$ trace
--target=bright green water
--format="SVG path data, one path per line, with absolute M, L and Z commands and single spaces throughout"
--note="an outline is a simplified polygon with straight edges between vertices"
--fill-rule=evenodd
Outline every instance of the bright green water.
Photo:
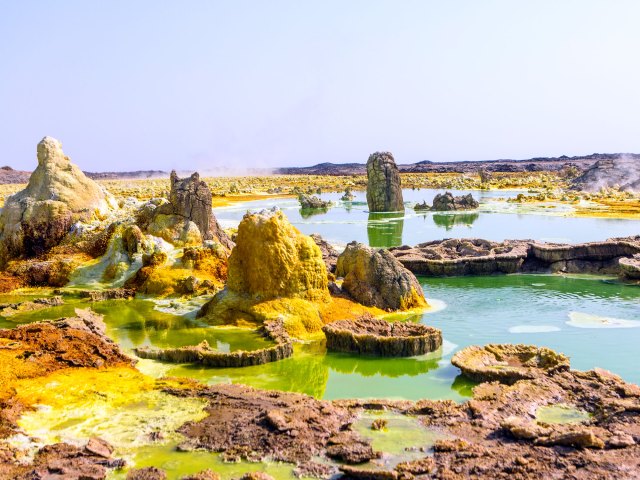
M 189 376 L 205 382 L 239 382 L 263 388 L 302 392 L 321 398 L 448 398 L 459 400 L 470 394 L 470 385 L 449 362 L 453 352 L 467 345 L 496 342 L 529 343 L 547 346 L 570 355 L 573 367 L 580 369 L 602 367 L 621 375 L 629 381 L 640 382 L 640 374 L 633 361 L 640 338 L 640 323 L 625 324 L 620 321 L 640 321 L 640 288 L 594 277 L 571 277 L 555 275 L 511 275 L 505 276 L 445 278 L 421 278 L 427 297 L 444 301 L 446 308 L 414 318 L 442 329 L 445 343 L 440 351 L 418 358 L 378 358 L 326 352 L 323 343 L 296 344 L 294 357 L 278 362 L 246 368 L 224 369 L 143 361 L 140 368 L 155 375 Z M 75 307 L 88 306 L 105 315 L 109 335 L 127 350 L 140 345 L 171 346 L 193 345 L 205 339 L 213 346 L 223 351 L 260 348 L 269 343 L 253 331 L 227 327 L 208 327 L 193 318 L 195 311 L 182 317 L 155 310 L 153 302 L 146 300 L 112 301 L 92 304 L 78 299 L 68 299 L 66 305 L 36 312 L 19 314 L 7 319 L 0 319 L 0 327 L 11 327 L 17 323 L 71 315 Z
M 430 452 L 436 441 L 447 437 L 443 434 L 422 426 L 416 418 L 391 412 L 384 412 L 372 411 L 363 413 L 354 424 L 354 428 L 362 437 L 370 440 L 374 451 L 384 452 L 381 458 L 373 460 L 362 466 L 373 470 L 394 468 L 398 463 L 424 458 L 426 452 Z M 383 429 L 375 430 L 371 429 L 372 422 L 378 419 L 386 420 L 386 425 Z
M 588 413 L 568 405 L 559 404 L 557 405 L 549 405 L 538 408 L 536 415 L 536 420 L 541 423 L 554 424 L 576 424 L 588 421 L 592 416 Z
M 327 353 L 322 342 L 296 344 L 294 356 L 283 361 L 241 369 L 219 369 L 142 360 L 138 365 L 141 370 L 152 375 L 189 376 L 208 383 L 237 382 L 263 388 L 300 392 L 327 399 L 348 398 L 449 398 L 459 401 L 470 396 L 472 386 L 450 363 L 451 354 L 464 346 L 500 342 L 542 344 L 569 355 L 575 369 L 606 368 L 633 382 L 640 383 L 640 374 L 634 362 L 640 338 L 640 287 L 622 284 L 611 279 L 582 276 L 539 275 L 504 276 L 420 279 L 428 298 L 446 306 L 412 319 L 436 326 L 443 331 L 444 343 L 442 350 L 423 357 L 402 359 L 362 357 L 345 354 Z M 254 202 L 217 211 L 218 217 L 227 225 L 236 224 L 248 207 L 279 206 L 304 233 L 318 232 L 331 242 L 339 244 L 355 239 L 377 246 L 405 243 L 413 244 L 441 237 L 470 236 L 498 239 L 506 238 L 563 239 L 578 242 L 639 233 L 640 222 L 563 217 L 527 211 L 526 206 L 493 204 L 491 198 L 505 193 L 474 192 L 482 201 L 480 211 L 454 215 L 416 214 L 410 209 L 403 215 L 368 215 L 361 198 L 359 203 L 338 205 L 327 212 L 302 218 L 294 200 Z M 85 300 L 68 298 L 65 305 L 36 312 L 19 314 L 7 319 L 0 318 L 0 327 L 9 328 L 21 323 L 72 315 L 76 307 L 90 307 L 104 315 L 109 335 L 127 350 L 144 345 L 164 347 L 191 345 L 207 340 L 212 347 L 225 351 L 260 349 L 268 343 L 255 332 L 238 328 L 210 327 L 195 319 L 195 311 L 202 302 L 155 302 L 143 299 L 104 302 L 92 304 Z M 286 465 L 223 465 L 217 456 L 203 452 L 179 453 L 169 444 L 142 447 L 125 452 L 138 466 L 155 465 L 167 469 L 170 478 L 211 467 L 227 478 L 249 469 L 266 470 L 278 478 L 291 478 L 291 467 Z M 422 430 L 408 420 L 391 419 L 393 428 L 385 432 L 367 432 L 375 437 L 374 441 L 403 445 L 394 435 L 404 432 L 414 445 L 421 442 L 428 446 L 430 433 Z M 430 200 L 434 191 L 404 192 L 407 200 Z M 0 302 L 14 302 L 42 296 L 42 291 L 22 296 L 0 296 Z M 70 435 L 78 425 L 57 426 Z M 545 418 L 567 413 L 543 411 Z

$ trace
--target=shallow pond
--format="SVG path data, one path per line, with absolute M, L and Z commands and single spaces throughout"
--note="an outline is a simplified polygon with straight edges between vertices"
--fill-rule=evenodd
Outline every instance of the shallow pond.
M 139 369 L 156 376 L 166 375 L 187 376 L 207 382 L 239 382 L 263 388 L 302 392 L 321 398 L 425 398 L 461 400 L 470 394 L 471 386 L 450 363 L 451 354 L 464 346 L 491 343 L 530 343 L 552 348 L 570 356 L 573 367 L 580 369 L 600 367 L 610 370 L 633 382 L 640 383 L 640 373 L 633 362 L 640 339 L 640 323 L 620 324 L 610 319 L 640 321 L 640 287 L 621 284 L 616 281 L 589 276 L 531 275 L 506 275 L 488 277 L 420 278 L 427 298 L 438 300 L 445 307 L 413 318 L 443 330 L 444 344 L 442 349 L 422 357 L 408 358 L 372 358 L 340 353 L 327 353 L 321 342 L 296 345 L 294 356 L 279 362 L 244 368 L 208 368 L 191 365 L 177 365 L 146 360 L 140 362 Z M 19 323 L 74 314 L 74 308 L 88 306 L 105 315 L 109 335 L 126 349 L 147 345 L 164 347 L 196 344 L 205 339 L 214 347 L 224 351 L 260 348 L 268 343 L 253 331 L 226 327 L 208 327 L 195 319 L 195 310 L 186 315 L 174 315 L 157 310 L 157 303 L 144 299 L 111 301 L 92 304 L 81 299 L 67 299 L 65 305 L 0 320 L 0 327 L 11 327 Z M 581 315 L 589 315 L 580 324 Z
M 416 203 L 425 200 L 430 204 L 436 194 L 445 191 L 432 189 L 412 190 L 403 190 L 406 212 L 398 214 L 373 214 L 368 211 L 364 192 L 354 192 L 356 199 L 352 202 L 341 202 L 339 193 L 322 194 L 321 198 L 334 201 L 334 206 L 326 211 L 301 211 L 297 199 L 293 198 L 261 200 L 215 209 L 216 215 L 224 227 L 236 227 L 247 209 L 256 210 L 277 206 L 284 211 L 291 222 L 304 234 L 319 233 L 334 244 L 343 245 L 353 240 L 379 247 L 397 246 L 402 244 L 413 245 L 435 239 L 475 237 L 499 241 L 506 239 L 531 239 L 573 243 L 602 240 L 613 237 L 635 235 L 640 232 L 640 220 L 571 217 L 572 206 L 551 203 L 538 205 L 498 202 L 497 198 L 514 197 L 522 191 L 451 191 L 456 195 L 471 193 L 481 203 L 477 211 L 453 213 L 415 212 L 411 207 Z
M 208 383 L 237 382 L 263 388 L 300 392 L 327 399 L 349 398 L 450 399 L 461 401 L 470 396 L 472 386 L 449 361 L 454 352 L 465 346 L 492 343 L 529 343 L 549 347 L 569 355 L 574 369 L 601 367 L 613 371 L 629 381 L 640 383 L 640 373 L 635 364 L 640 336 L 640 287 L 592 276 L 530 275 L 506 275 L 500 276 L 448 278 L 419 278 L 427 297 L 436 309 L 411 319 L 441 328 L 445 342 L 440 350 L 426 356 L 411 358 L 376 358 L 326 352 L 323 342 L 296 344 L 294 356 L 283 361 L 252 367 L 231 369 L 213 368 L 140 360 L 137 368 L 151 376 L 188 376 Z M 370 216 L 361 191 L 352 204 L 338 203 L 326 213 L 303 217 L 295 199 L 281 199 L 248 203 L 215 210 L 224 226 L 236 226 L 245 211 L 278 205 L 303 233 L 317 232 L 334 244 L 342 245 L 354 239 L 376 246 L 411 244 L 447 237 L 520 238 L 581 242 L 639 233 L 640 221 L 565 217 L 567 206 L 548 208 L 494 202 L 503 192 L 472 192 L 482 202 L 478 212 L 455 214 L 416 214 L 411 208 L 399 216 Z M 189 301 L 160 301 L 143 298 L 95 303 L 71 297 L 61 306 L 0 319 L 0 328 L 10 328 L 16 324 L 73 315 L 75 308 L 89 306 L 106 317 L 107 334 L 127 350 L 146 345 L 162 347 L 193 345 L 205 340 L 220 351 L 250 350 L 264 347 L 268 342 L 253 331 L 238 328 L 210 327 L 195 319 L 195 313 L 206 298 Z M 277 478 L 291 478 L 291 466 L 279 464 L 224 465 L 217 456 L 206 452 L 176 453 L 174 438 L 168 444 L 139 446 L 118 452 L 141 466 L 154 465 L 167 469 L 170 478 L 210 467 L 228 478 L 246 470 L 266 470 Z M 395 444 L 394 431 L 418 435 L 426 448 L 433 442 L 433 432 L 423 431 L 407 419 L 388 418 L 394 428 L 386 432 L 368 432 L 376 442 Z M 81 435 L 89 425 L 71 416 L 67 420 L 49 425 L 54 435 L 72 439 Z M 436 190 L 404 191 L 407 203 L 432 199 Z M 44 295 L 41 290 L 22 295 L 0 296 L 0 302 L 16 302 Z M 564 419 L 566 412 L 553 410 L 541 416 Z M 46 412 L 32 419 L 34 424 L 46 425 Z M 132 413 L 131 425 L 121 425 L 125 434 L 136 421 Z M 337 201 L 340 194 L 322 195 Z M 113 473 L 114 478 L 122 478 L 124 474 Z

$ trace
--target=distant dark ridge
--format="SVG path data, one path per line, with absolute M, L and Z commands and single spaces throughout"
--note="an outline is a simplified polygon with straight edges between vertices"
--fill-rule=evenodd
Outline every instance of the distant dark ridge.
M 619 153 L 603 154 L 595 153 L 590 155 L 582 156 L 539 157 L 522 160 L 505 159 L 473 161 L 437 162 L 426 160 L 411 164 L 405 164 L 397 165 L 400 171 L 406 173 L 473 173 L 483 168 L 493 172 L 512 172 L 557 171 L 562 169 L 566 166 L 574 166 L 582 170 L 586 170 L 601 160 L 611 160 L 623 157 L 640 160 L 640 154 L 627 154 Z M 366 165 L 358 163 L 337 164 L 326 162 L 308 167 L 292 167 L 275 169 L 274 174 L 336 175 L 366 174 Z
M 106 180 L 129 179 L 145 179 L 166 177 L 170 176 L 168 172 L 157 170 L 142 170 L 144 171 L 121 172 L 83 172 L 90 178 L 96 180 Z
M 31 174 L 31 172 L 15 170 L 9 166 L 4 166 L 0 168 L 0 184 L 18 184 L 27 183 Z

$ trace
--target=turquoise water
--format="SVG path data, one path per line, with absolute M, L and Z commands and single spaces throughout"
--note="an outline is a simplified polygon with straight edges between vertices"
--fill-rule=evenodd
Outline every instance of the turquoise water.
M 413 318 L 443 330 L 444 346 L 440 351 L 417 358 L 376 358 L 326 352 L 322 342 L 296 345 L 294 357 L 278 362 L 248 368 L 222 369 L 144 361 L 139 365 L 142 370 L 154 375 L 172 375 L 193 377 L 205 382 L 238 382 L 269 389 L 279 389 L 310 394 L 320 398 L 448 398 L 459 400 L 470 395 L 471 386 L 450 363 L 451 355 L 462 347 L 496 342 L 525 343 L 547 346 L 570 356 L 573 367 L 580 369 L 599 367 L 610 370 L 633 382 L 640 383 L 640 372 L 636 366 L 637 346 L 640 342 L 640 323 L 626 324 L 605 319 L 640 321 L 640 287 L 621 284 L 610 279 L 553 275 L 508 275 L 488 277 L 420 278 L 428 299 L 444 302 L 445 308 Z M 194 314 L 179 316 L 158 311 L 149 300 L 112 301 L 93 304 L 79 300 L 69 300 L 67 305 L 0 320 L 0 327 L 11 327 L 18 323 L 68 315 L 78 306 L 90 306 L 105 316 L 109 335 L 127 350 L 140 345 L 175 346 L 198 343 L 203 339 L 223 351 L 264 347 L 265 341 L 252 331 L 235 328 L 205 327 L 193 318 Z M 589 314 L 587 323 L 580 315 Z
M 239 382 L 262 388 L 296 391 L 322 398 L 448 398 L 459 400 L 469 396 L 472 387 L 450 363 L 451 356 L 462 347 L 496 342 L 529 343 L 549 347 L 569 355 L 574 368 L 585 369 L 600 367 L 610 370 L 633 382 L 640 383 L 640 373 L 635 364 L 637 346 L 640 342 L 640 286 L 620 284 L 616 279 L 585 276 L 534 275 L 446 278 L 420 278 L 427 298 L 436 306 L 444 306 L 412 319 L 435 326 L 443 331 L 443 349 L 423 357 L 398 359 L 364 357 L 326 352 L 322 342 L 296 344 L 294 357 L 266 365 L 236 369 L 220 369 L 146 361 L 140 362 L 140 369 L 153 375 L 172 375 L 193 377 L 205 382 Z M 327 212 L 302 218 L 296 200 L 284 199 L 254 202 L 216 210 L 216 215 L 225 224 L 237 224 L 246 210 L 278 205 L 304 233 L 318 232 L 333 243 L 340 244 L 355 239 L 377 245 L 400 243 L 414 244 L 434 238 L 465 236 L 492 238 L 568 238 L 573 241 L 599 240 L 608 237 L 634 234 L 640 231 L 640 221 L 557 217 L 540 211 L 518 214 L 499 210 L 513 207 L 491 201 L 505 192 L 472 192 L 482 201 L 479 211 L 453 215 L 416 214 L 409 208 L 400 221 L 378 216 L 371 222 L 362 201 L 351 205 L 339 203 Z M 11 327 L 18 323 L 71 315 L 77 306 L 90 306 L 105 316 L 109 335 L 127 350 L 146 345 L 162 347 L 192 345 L 206 339 L 211 346 L 222 351 L 262 348 L 269 343 L 252 331 L 238 328 L 210 327 L 195 319 L 195 312 L 205 299 L 188 302 L 158 302 L 142 299 L 96 303 L 71 298 L 64 306 L 0 319 L 0 327 Z M 406 201 L 431 200 L 436 191 L 405 191 Z M 19 297 L 11 296 L 0 301 L 18 301 Z M 339 194 L 322 195 L 336 200 Z
M 297 200 L 293 198 L 262 200 L 215 209 L 216 216 L 224 227 L 235 227 L 248 209 L 255 210 L 277 206 L 284 211 L 291 222 L 304 234 L 319 233 L 338 246 L 354 240 L 378 247 L 387 247 L 405 244 L 411 245 L 436 239 L 474 237 L 500 241 L 506 239 L 531 239 L 572 243 L 601 240 L 612 237 L 635 235 L 640 233 L 640 221 L 627 219 L 585 218 L 569 217 L 571 206 L 550 203 L 540 206 L 495 201 L 500 197 L 515 197 L 520 191 L 451 191 L 457 195 L 470 193 L 481 202 L 478 211 L 455 213 L 416 212 L 411 208 L 415 203 L 426 200 L 429 205 L 436 194 L 445 190 L 417 190 L 404 190 L 403 194 L 407 208 L 404 214 L 372 214 L 368 212 L 364 192 L 355 192 L 356 197 L 354 202 L 347 203 L 339 201 L 341 194 L 334 193 L 320 195 L 324 199 L 334 201 L 334 206 L 325 212 L 301 212 Z

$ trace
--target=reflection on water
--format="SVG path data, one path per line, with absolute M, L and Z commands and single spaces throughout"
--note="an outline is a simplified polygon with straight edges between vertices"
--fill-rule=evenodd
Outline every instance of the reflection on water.
M 394 212 L 387 213 L 368 213 L 367 231 L 369 246 L 376 248 L 387 248 L 403 245 L 402 240 L 404 224 L 404 213 Z
M 437 351 L 424 356 L 407 358 L 381 358 L 370 356 L 363 356 L 355 357 L 352 355 L 344 353 L 328 352 L 324 358 L 324 364 L 333 370 L 337 372 L 349 374 L 356 374 L 365 377 L 371 377 L 379 375 L 392 378 L 396 378 L 400 376 L 417 376 L 438 368 L 438 363 L 442 356 L 441 349 Z
M 329 209 L 329 207 L 324 207 L 320 208 L 300 208 L 299 213 L 302 218 L 308 218 L 316 215 L 320 215 L 328 213 Z
M 216 216 L 224 227 L 236 227 L 248 209 L 257 210 L 278 206 L 301 232 L 306 234 L 319 233 L 332 244 L 343 245 L 354 240 L 377 247 L 412 245 L 443 238 L 443 228 L 448 237 L 474 237 L 497 241 L 508 239 L 529 239 L 571 242 L 601 241 L 606 238 L 636 235 L 640 227 L 640 221 L 625 219 L 567 217 L 572 207 L 558 208 L 535 208 L 528 204 L 498 202 L 495 198 L 516 196 L 519 191 L 453 191 L 453 195 L 464 195 L 470 193 L 480 201 L 480 208 L 475 212 L 451 214 L 451 218 L 442 218 L 450 214 L 431 213 L 419 213 L 408 208 L 403 214 L 391 214 L 391 218 L 384 218 L 385 214 L 369 214 L 364 191 L 354 192 L 356 198 L 351 202 L 340 201 L 341 193 L 325 193 L 322 197 L 333 202 L 333 207 L 326 212 L 316 212 L 312 215 L 302 215 L 298 200 L 289 198 L 271 199 L 248 202 L 215 209 Z M 418 190 L 404 189 L 403 195 L 407 205 L 424 200 L 431 202 L 437 193 L 444 193 L 444 190 Z
M 480 214 L 476 212 L 474 213 L 470 213 L 434 214 L 432 215 L 433 221 L 437 226 L 445 228 L 447 231 L 451 230 L 454 226 L 461 225 L 471 227 L 472 224 L 479 218 Z
M 608 369 L 630 381 L 640 382 L 640 375 L 631 361 L 640 340 L 640 328 L 617 328 L 599 329 L 596 336 L 591 329 L 575 328 L 566 323 L 574 312 L 595 316 L 639 321 L 640 288 L 590 276 L 528 275 L 504 275 L 486 277 L 420 278 L 426 295 L 431 302 L 442 301 L 447 307 L 409 319 L 426 323 L 442 330 L 446 348 L 423 357 L 411 358 L 379 358 L 337 353 L 327 353 L 323 342 L 296 344 L 293 357 L 264 365 L 241 368 L 207 368 L 196 365 L 159 364 L 158 375 L 193 377 L 207 383 L 228 382 L 243 383 L 260 388 L 301 392 L 320 398 L 449 398 L 460 400 L 470 396 L 472 384 L 459 375 L 459 370 L 450 364 L 451 355 L 459 348 L 490 343 L 531 343 L 549 347 L 569 355 L 575 369 L 589 369 L 597 366 Z M 108 335 L 129 351 L 137 346 L 148 345 L 167 347 L 198 344 L 203 340 L 223 351 L 248 350 L 265 347 L 266 341 L 253 330 L 227 327 L 211 327 L 188 315 L 175 315 L 159 311 L 153 301 L 141 299 L 91 303 L 85 299 L 65 298 L 65 305 L 33 312 L 22 312 L 10 318 L 0 318 L 0 329 L 22 323 L 73 315 L 76 307 L 90 307 L 105 315 Z M 24 296 L 0 296 L 0 302 L 35 298 L 33 294 Z

